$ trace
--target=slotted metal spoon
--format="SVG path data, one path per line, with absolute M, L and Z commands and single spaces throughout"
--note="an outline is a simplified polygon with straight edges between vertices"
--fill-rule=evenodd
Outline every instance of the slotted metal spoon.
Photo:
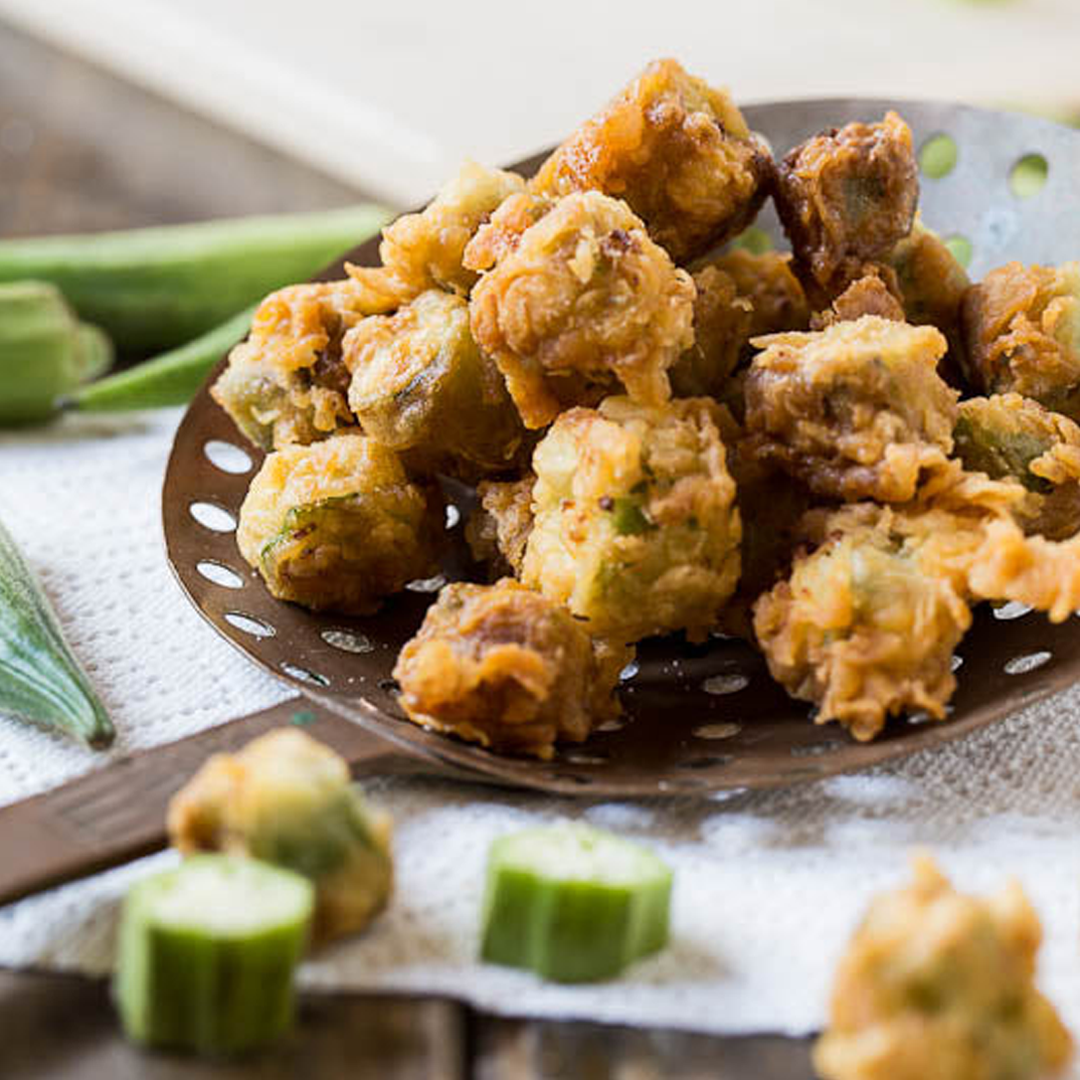
M 503 784 L 592 797 L 681 793 L 693 795 L 743 788 L 768 788 L 874 765 L 965 735 L 1080 679 L 1080 620 L 1054 625 L 1014 604 L 993 611 L 984 604 L 958 652 L 959 687 L 947 722 L 921 722 L 918 716 L 892 721 L 881 737 L 868 745 L 856 743 L 835 726 L 814 726 L 806 705 L 792 701 L 769 677 L 763 660 L 742 642 L 718 638 L 696 648 L 675 637 L 646 642 L 623 683 L 624 722 L 605 725 L 584 744 L 564 747 L 552 762 L 506 757 L 420 728 L 405 720 L 390 676 L 399 648 L 417 629 L 438 582 L 420 582 L 368 619 L 316 614 L 273 600 L 237 552 L 234 533 L 239 507 L 263 455 L 246 445 L 204 386 L 181 421 L 163 489 L 164 527 L 169 559 L 188 597 L 215 628 L 246 655 L 320 704 L 396 745 L 428 772 L 446 765 L 447 771 Z M 945 177 L 922 177 L 921 213 L 929 227 L 969 245 L 973 279 L 1009 260 L 1055 264 L 1080 256 L 1080 214 L 1061 212 L 1074 203 L 1073 179 L 1080 174 L 1080 133 L 1041 119 L 950 104 L 836 99 L 748 106 L 745 116 L 779 154 L 815 132 L 856 120 L 874 120 L 893 107 L 911 124 L 918 148 L 942 134 L 955 141 L 957 164 Z M 1035 154 L 1049 164 L 1046 182 L 1037 193 L 1021 199 L 1010 185 L 1016 163 Z M 462 509 L 451 511 L 449 577 L 462 565 Z M 376 265 L 379 245 L 374 239 L 349 254 L 349 262 Z M 770 204 L 757 222 L 782 247 L 782 235 Z M 539 155 L 514 167 L 528 174 L 543 157 Z M 343 277 L 340 263 L 320 277 Z

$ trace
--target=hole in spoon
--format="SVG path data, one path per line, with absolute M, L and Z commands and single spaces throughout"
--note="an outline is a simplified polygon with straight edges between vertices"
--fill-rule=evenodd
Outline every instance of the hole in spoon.
M 192 518 L 199 524 L 210 531 L 224 533 L 235 531 L 238 522 L 231 512 L 216 504 L 203 501 L 198 501 L 189 504 L 189 512 Z
M 369 638 L 362 634 L 349 630 L 336 628 L 322 630 L 320 636 L 324 642 L 342 651 L 357 654 L 373 652 L 376 647 Z
M 1028 673 L 1042 667 L 1052 659 L 1052 652 L 1041 650 L 1035 652 L 1016 656 L 1005 663 L 1003 668 L 1006 674 L 1015 676 Z
M 283 672 L 293 678 L 311 685 L 325 687 L 330 685 L 330 680 L 324 676 L 308 669 L 288 662 L 282 662 L 280 666 Z
M 242 448 L 234 444 L 219 440 L 208 440 L 203 447 L 205 456 L 215 467 L 224 472 L 239 475 L 251 471 L 253 464 L 251 456 Z
M 1048 180 L 1049 166 L 1047 160 L 1041 153 L 1030 153 L 1021 157 L 1013 166 L 1009 175 L 1009 187 L 1015 197 L 1022 199 L 1030 198 L 1042 190 Z
M 240 611 L 229 611 L 224 613 L 224 618 L 230 625 L 244 633 L 257 638 L 267 638 L 275 636 L 276 630 L 272 625 L 259 618 Z
M 940 179 L 950 174 L 955 168 L 958 158 L 958 149 L 955 140 L 946 133 L 938 133 L 929 137 L 923 144 L 919 152 L 919 164 L 924 175 L 931 179 Z

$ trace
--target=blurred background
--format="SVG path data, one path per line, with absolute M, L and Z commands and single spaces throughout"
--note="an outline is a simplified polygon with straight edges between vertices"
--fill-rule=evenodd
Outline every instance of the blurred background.
M 686 0 L 589 4 L 581 0 L 549 0 L 540 6 L 476 0 L 453 4 L 416 0 L 379 4 L 361 0 L 0 0 L 0 34 L 28 33 L 89 60 L 395 207 L 422 201 L 467 156 L 502 164 L 557 140 L 653 57 L 673 54 L 693 72 L 730 87 L 740 102 L 796 97 L 861 95 L 949 99 L 1033 109 L 1071 117 L 1080 111 L 1080 4 L 1075 0 Z M 81 115 L 88 138 L 99 125 L 108 145 L 123 147 L 124 111 Z M 0 134 L 0 153 L 17 149 L 30 136 L 9 122 Z M 141 144 L 158 139 L 165 154 L 174 136 L 167 125 L 149 132 L 135 127 Z M 220 161 L 179 163 L 176 176 L 195 168 L 217 175 Z M 11 107 L 13 90 L 0 82 L 0 108 Z M 4 56 L 9 81 L 15 60 Z

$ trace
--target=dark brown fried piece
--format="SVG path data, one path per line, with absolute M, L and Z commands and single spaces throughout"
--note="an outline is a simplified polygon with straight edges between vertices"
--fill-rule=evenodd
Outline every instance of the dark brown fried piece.
M 597 724 L 621 712 L 615 692 L 620 670 L 632 659 L 633 649 L 596 645 L 564 607 L 507 578 L 493 585 L 454 583 L 445 587 L 427 613 L 419 632 L 403 647 L 393 673 L 401 686 L 401 703 L 412 721 L 500 751 L 519 752 L 550 760 L 556 741 L 582 742 Z
M 487 566 L 492 580 L 507 576 L 519 576 L 528 539 L 533 525 L 532 494 L 536 478 L 531 472 L 519 480 L 506 482 L 489 481 L 478 484 L 477 493 L 479 503 L 467 522 L 465 533 L 467 542 L 474 558 Z
M 755 357 L 746 381 L 746 424 L 749 446 L 761 457 L 774 462 L 821 497 L 851 501 L 865 499 L 899 503 L 912 498 L 925 472 L 944 465 L 951 450 L 957 395 L 936 374 L 937 360 L 945 353 L 946 341 L 934 327 L 915 327 L 869 315 L 852 322 L 840 322 L 820 332 L 780 334 L 753 340 L 763 351 Z
M 675 267 L 666 252 L 649 238 L 640 220 L 622 202 L 593 190 L 567 195 L 521 235 L 516 244 L 481 279 L 473 291 L 470 306 L 472 332 L 478 345 L 495 360 L 526 426 L 535 429 L 549 424 L 586 387 L 612 388 L 617 379 L 633 399 L 647 405 L 660 405 L 671 395 L 667 370 L 692 342 L 694 285 L 688 273 Z
M 625 200 L 645 222 L 652 237 L 681 263 L 737 234 L 752 221 L 765 196 L 773 165 L 766 146 L 752 134 L 728 94 L 690 75 L 674 59 L 654 62 L 595 117 L 587 121 L 546 160 L 531 185 L 538 193 L 556 196 L 592 188 Z
M 1056 268 L 1011 262 L 991 272 L 965 293 L 962 306 L 962 322 L 966 351 L 966 374 L 973 387 L 985 393 L 1001 393 L 1015 391 L 1073 419 L 1080 419 L 1080 262 L 1066 263 Z
M 811 321 L 811 328 L 817 330 L 823 329 L 838 322 L 853 321 L 865 315 L 873 315 L 887 320 L 905 322 L 905 311 L 894 290 L 899 288 L 886 279 L 894 277 L 890 272 L 883 273 L 883 267 L 870 267 L 864 275 L 853 282 L 834 300 L 829 309 L 814 315 Z
M 750 336 L 808 329 L 810 313 L 803 287 L 791 269 L 791 255 L 772 251 L 756 254 L 739 247 L 707 261 L 707 265 L 713 265 L 731 277 L 735 284 L 738 295 L 749 300 L 752 311 Z
M 1016 511 L 1017 518 L 1028 534 L 1038 533 L 1052 540 L 1064 540 L 1080 531 L 1080 427 L 1070 419 L 1047 409 L 1031 399 L 1011 393 L 962 401 L 954 434 L 956 455 L 968 470 L 982 472 L 994 479 L 1013 479 L 1022 484 L 1029 494 Z
M 918 174 L 910 127 L 893 111 L 878 124 L 854 123 L 822 133 L 793 148 L 778 165 L 774 199 L 796 258 L 797 269 L 807 289 L 821 294 L 810 298 L 816 308 L 823 308 L 862 272 L 866 263 L 883 258 L 911 229 L 918 198 Z

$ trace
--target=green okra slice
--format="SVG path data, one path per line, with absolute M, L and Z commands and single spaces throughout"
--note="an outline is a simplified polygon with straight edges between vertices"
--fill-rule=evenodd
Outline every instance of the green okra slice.
M 635 960 L 661 949 L 668 939 L 672 871 L 648 849 L 607 832 L 579 824 L 565 824 L 522 831 L 496 840 L 490 849 L 482 934 L 482 958 L 491 962 L 529 969 L 544 977 L 559 982 L 587 982 L 613 977 Z
M 122 913 L 114 994 L 126 1035 L 139 1044 L 211 1054 L 235 1054 L 273 1042 L 291 1027 L 294 1014 L 293 973 L 306 945 L 313 908 L 313 888 L 303 876 L 254 860 L 214 854 L 193 856 L 178 866 L 137 883 L 128 894 Z

